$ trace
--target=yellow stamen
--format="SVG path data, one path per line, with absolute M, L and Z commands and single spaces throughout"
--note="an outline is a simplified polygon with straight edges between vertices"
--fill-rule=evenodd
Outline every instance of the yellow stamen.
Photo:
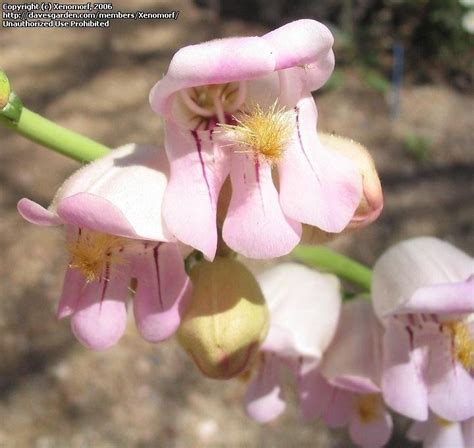
M 243 152 L 252 152 L 257 159 L 261 158 L 272 165 L 278 163 L 281 159 L 293 133 L 294 121 L 291 116 L 292 112 L 287 111 L 283 108 L 279 108 L 276 102 L 267 109 L 264 109 L 258 104 L 254 106 L 250 112 L 243 113 L 235 118 L 237 125 L 220 125 L 224 130 L 229 131 L 228 134 L 232 140 L 244 148 Z
M 68 243 L 67 248 L 70 255 L 70 260 L 69 267 L 73 269 L 78 269 L 84 276 L 88 283 L 99 280 L 101 277 L 107 262 L 122 263 L 123 259 L 120 255 L 120 250 L 125 246 L 125 239 L 117 236 L 96 232 L 84 232 L 84 230 L 77 240 Z
M 464 367 L 468 371 L 474 370 L 474 339 L 465 323 L 461 322 L 447 322 L 442 326 L 451 332 L 454 342 L 454 354 L 456 358 Z
M 355 397 L 355 403 L 358 415 L 362 423 L 366 424 L 375 421 L 381 417 L 382 402 L 380 394 L 366 394 Z

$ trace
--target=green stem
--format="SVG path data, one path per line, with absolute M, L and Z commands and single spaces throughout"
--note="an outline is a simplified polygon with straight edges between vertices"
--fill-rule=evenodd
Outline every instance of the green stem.
M 90 162 L 107 154 L 111 149 L 90 139 L 60 126 L 37 114 L 22 106 L 20 118 L 16 122 L 0 114 L 0 122 L 17 133 L 35 142 L 64 155 L 81 162 Z
M 370 291 L 372 275 L 372 271 L 367 267 L 352 259 L 323 246 L 304 246 L 300 245 L 294 249 L 291 255 L 296 259 L 321 270 L 332 273 L 360 287 L 365 291 Z

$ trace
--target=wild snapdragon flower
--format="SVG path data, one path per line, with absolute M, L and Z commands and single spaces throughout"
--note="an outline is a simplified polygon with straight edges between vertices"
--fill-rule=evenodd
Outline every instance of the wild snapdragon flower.
M 160 205 L 166 183 L 168 166 L 165 155 L 155 148 L 130 144 L 113 151 L 108 155 L 80 169 L 63 183 L 48 209 L 26 198 L 19 201 L 18 210 L 27 221 L 44 226 L 64 226 L 69 260 L 58 310 L 58 318 L 71 317 L 72 330 L 81 343 L 92 349 L 104 349 L 116 344 L 125 330 L 127 319 L 127 299 L 132 281 L 136 282 L 133 303 L 135 317 L 140 334 L 147 340 L 153 342 L 163 340 L 175 332 L 181 321 L 181 316 L 189 299 L 191 287 L 178 246 L 162 221 Z
M 165 148 L 170 161 L 170 177 L 163 201 L 164 219 L 171 232 L 181 241 L 203 252 L 208 259 L 214 259 L 218 242 L 216 216 L 221 188 L 229 176 L 232 186 L 232 193 L 222 226 L 222 239 L 232 249 L 250 258 L 271 258 L 289 253 L 300 241 L 303 223 L 334 233 L 342 231 L 350 221 L 361 200 L 362 183 L 360 174 L 352 160 L 322 146 L 316 131 L 317 111 L 311 92 L 323 85 L 333 71 L 334 59 L 332 49 L 333 37 L 325 26 L 313 20 L 298 20 L 260 37 L 241 37 L 216 40 L 183 48 L 174 55 L 167 73 L 154 87 L 150 94 L 151 106 L 156 113 L 165 116 Z M 273 181 L 278 170 L 278 187 Z
M 262 273 L 257 277 L 270 311 L 270 325 L 268 334 L 262 346 L 261 358 L 257 366 L 257 370 L 249 385 L 245 398 L 245 408 L 248 415 L 254 420 L 264 423 L 274 419 L 283 412 L 286 406 L 283 394 L 280 376 L 284 367 L 291 369 L 296 379 L 301 411 L 304 416 L 312 411 L 311 392 L 313 388 L 314 374 L 323 355 L 334 335 L 338 322 L 341 304 L 340 285 L 336 277 L 329 274 L 322 274 L 309 268 L 293 263 L 283 263 Z
M 311 394 L 310 417 L 320 417 L 331 427 L 347 427 L 352 441 L 359 446 L 370 448 L 382 447 L 389 441 L 393 426 L 392 418 L 383 400 L 380 387 L 382 360 L 382 339 L 383 329 L 373 312 L 370 302 L 363 298 L 357 298 L 343 304 L 337 332 L 331 344 L 326 351 L 319 370 L 321 377 L 315 377 Z
M 375 312 L 383 321 L 385 328 L 383 348 L 384 352 L 382 383 L 384 398 L 388 405 L 401 414 L 423 421 L 428 419 L 429 410 L 448 421 L 457 422 L 474 418 L 474 261 L 470 256 L 446 242 L 431 237 L 422 237 L 401 242 L 384 253 L 374 266 L 372 292 Z

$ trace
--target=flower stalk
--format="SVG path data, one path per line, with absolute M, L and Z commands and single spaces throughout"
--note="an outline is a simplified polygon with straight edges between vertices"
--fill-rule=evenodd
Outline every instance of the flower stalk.
M 332 273 L 358 286 L 364 291 L 370 291 L 372 276 L 372 272 L 369 268 L 358 262 L 348 257 L 334 251 L 326 247 L 320 246 L 308 246 L 300 245 L 294 249 L 291 255 L 297 260 L 306 264 L 324 271 Z
M 88 138 L 56 124 L 24 107 L 20 99 L 10 88 L 9 82 L 4 72 L 0 71 L 0 98 L 8 97 L 7 103 L 1 102 L 4 106 L 0 110 L 0 123 L 17 133 L 43 146 L 80 162 L 89 162 L 104 156 L 110 152 L 109 148 Z

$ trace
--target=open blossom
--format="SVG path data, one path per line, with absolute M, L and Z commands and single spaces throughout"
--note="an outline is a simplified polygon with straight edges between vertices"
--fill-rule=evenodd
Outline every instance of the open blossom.
M 472 258 L 450 244 L 434 238 L 425 237 L 408 240 L 396 245 L 383 254 L 375 265 L 372 289 L 374 307 L 377 314 L 383 321 L 385 326 L 382 386 L 385 401 L 396 411 L 418 420 L 427 420 L 429 409 L 446 421 L 458 422 L 472 418 L 474 413 L 474 262 Z
M 280 377 L 281 371 L 285 366 L 293 372 L 296 377 L 302 415 L 310 412 L 309 408 L 312 404 L 307 391 L 312 389 L 313 373 L 335 333 L 341 306 L 340 286 L 336 277 L 328 274 L 322 274 L 301 265 L 293 263 L 284 263 L 266 271 L 257 277 L 270 311 L 270 326 L 268 335 L 262 346 L 261 358 L 257 367 L 257 371 L 249 385 L 245 398 L 245 408 L 248 415 L 258 422 L 269 422 L 282 413 L 286 406 L 283 395 Z
M 334 233 L 342 231 L 351 220 L 361 200 L 362 184 L 360 173 L 349 158 L 325 148 L 318 138 L 316 130 L 317 112 L 311 92 L 324 84 L 333 70 L 332 35 L 324 25 L 312 20 L 298 20 L 260 37 L 242 37 L 217 40 L 183 48 L 176 53 L 164 78 L 155 85 L 149 96 L 153 111 L 164 116 L 166 132 L 165 147 L 170 163 L 170 177 L 163 203 L 164 218 L 171 232 L 181 241 L 203 252 L 209 260 L 215 256 L 218 239 L 216 216 L 220 191 L 226 179 L 230 177 L 232 192 L 222 229 L 223 240 L 232 249 L 250 258 L 273 258 L 290 252 L 300 241 L 303 223 Z M 278 170 L 278 189 L 273 183 Z
M 423 442 L 423 448 L 445 448 L 449 447 L 456 448 L 472 448 L 474 445 L 474 418 L 461 422 L 451 422 L 443 419 L 432 413 L 427 421 L 413 423 L 407 434 L 407 438 L 414 441 L 419 441 Z
M 336 335 L 326 351 L 318 371 L 313 372 L 314 378 L 311 393 L 311 414 L 307 417 L 320 417 L 331 427 L 348 427 L 350 436 L 353 442 L 362 447 L 373 448 L 384 446 L 389 440 L 393 425 L 391 416 L 385 406 L 381 393 L 380 384 L 382 357 L 382 338 L 383 330 L 372 310 L 370 302 L 362 298 L 356 298 L 342 305 L 341 315 Z
M 48 210 L 25 197 L 18 204 L 18 210 L 25 219 L 35 224 L 46 226 L 64 225 L 66 234 L 66 244 L 69 260 L 58 310 L 58 318 L 71 317 L 71 327 L 77 338 L 86 346 L 95 349 L 105 349 L 116 343 L 125 330 L 127 319 L 127 300 L 132 279 L 137 281 L 133 305 L 136 322 L 142 337 L 153 342 L 167 338 L 176 331 L 190 294 L 190 285 L 178 247 L 162 221 L 160 206 L 166 183 L 167 162 L 164 154 L 155 148 L 130 144 L 115 150 L 110 154 L 78 170 L 61 186 Z

